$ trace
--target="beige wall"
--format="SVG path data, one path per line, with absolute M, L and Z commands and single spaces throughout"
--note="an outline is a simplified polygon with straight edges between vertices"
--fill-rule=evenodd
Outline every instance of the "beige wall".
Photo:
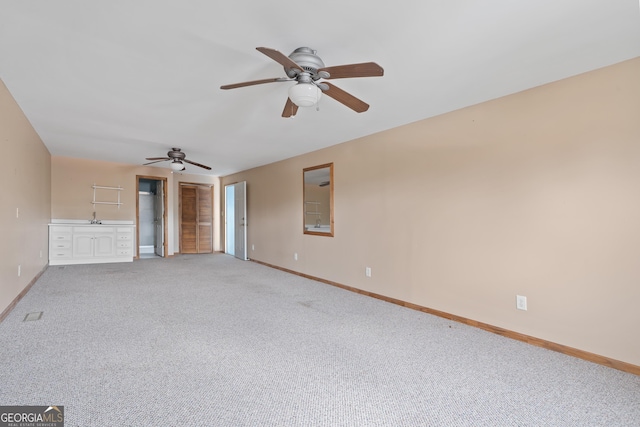
M 122 187 L 120 198 L 122 206 L 95 204 L 96 218 L 102 220 L 136 220 L 136 176 L 167 178 L 168 234 L 168 256 L 179 252 L 179 203 L 178 190 L 180 181 L 213 185 L 215 201 L 219 200 L 219 177 L 184 173 L 173 173 L 168 167 L 162 168 L 53 156 L 51 163 L 51 219 L 91 219 L 93 214 L 93 185 L 116 187 Z M 214 209 L 215 219 L 214 236 L 214 250 L 220 250 L 219 228 L 220 220 L 219 209 L 216 202 Z M 116 196 L 105 189 L 95 195 L 97 200 L 114 201 Z
M 640 314 L 640 140 L 640 58 L 350 142 L 223 178 L 222 184 L 247 180 L 249 258 L 490 324 L 640 366 L 640 341 L 637 337 Z M 335 238 L 302 235 L 302 168 L 334 161 L 335 203 Z M 528 297 L 528 311 L 516 310 L 516 294 Z M 372 278 L 365 277 L 365 267 L 372 268 Z
M 0 180 L 3 184 L 0 196 L 0 223 L 2 239 L 0 246 L 0 313 L 7 308 L 18 295 L 42 270 L 48 262 L 48 239 L 47 228 L 50 212 L 50 154 L 1 80 L 0 82 L 0 148 L 8 167 L 0 168 Z M 18 278 L 18 265 L 21 271 Z
M 243 180 L 248 181 L 249 255 L 253 259 L 491 324 L 627 362 L 640 365 L 640 341 L 635 339 L 640 313 L 636 306 L 640 298 L 640 202 L 638 196 L 640 163 L 640 58 L 607 68 L 298 157 L 223 178 L 222 184 Z M 167 176 L 169 185 L 169 253 L 178 251 L 178 182 L 213 183 L 217 200 L 222 200 L 217 178 L 198 175 L 172 175 L 168 169 L 52 157 L 4 86 L 0 84 L 0 141 L 3 153 L 10 152 L 13 167 L 0 170 L 4 185 L 0 218 L 4 237 L 0 250 L 0 310 L 4 309 L 45 266 L 48 254 L 46 225 L 50 218 L 89 219 L 93 211 L 91 184 L 124 186 L 121 210 L 105 206 L 97 207 L 99 219 L 135 219 L 135 175 Z M 335 238 L 302 234 L 302 168 L 334 161 L 335 203 Z M 515 310 L 515 294 L 528 296 L 529 311 Z M 220 250 L 220 207 L 216 206 L 215 249 Z M 373 268 L 371 279 L 364 276 L 366 266 Z

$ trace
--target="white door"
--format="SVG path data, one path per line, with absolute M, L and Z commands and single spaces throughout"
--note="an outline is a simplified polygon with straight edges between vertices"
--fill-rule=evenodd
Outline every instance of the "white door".
M 155 250 L 154 248 L 155 254 L 161 257 L 164 257 L 164 189 L 164 181 L 158 179 L 157 184 L 156 194 L 154 197 L 154 216 Z
M 225 249 L 227 253 L 243 260 L 247 260 L 247 238 L 246 231 L 247 223 L 246 200 L 246 182 L 242 182 L 225 186 L 225 199 L 226 203 L 225 210 L 226 225 L 225 229 L 226 239 Z
M 246 201 L 246 181 L 234 184 L 234 198 L 235 210 L 234 214 L 235 220 L 235 257 L 239 258 L 243 260 L 247 260 L 246 233 L 247 222 Z
M 227 185 L 225 188 L 225 252 L 231 255 L 235 255 L 235 207 L 234 193 L 235 188 L 234 185 Z

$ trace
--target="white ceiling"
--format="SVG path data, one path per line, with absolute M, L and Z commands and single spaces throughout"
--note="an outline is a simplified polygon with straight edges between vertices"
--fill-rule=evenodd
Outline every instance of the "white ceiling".
M 54 155 L 142 164 L 146 157 L 163 157 L 171 147 L 181 147 L 189 159 L 212 166 L 211 175 L 224 175 L 329 146 L 640 56 L 640 9 L 639 0 L 401 0 L 373 2 L 369 0 L 326 0 L 319 3 L 251 0 L 216 1 L 206 0 L 116 0 L 99 2 L 80 0 L 30 1 L 0 0 L 0 76 L 50 151 Z M 262 45 L 288 54 L 300 46 L 313 47 L 327 66 L 373 61 L 385 68 L 384 77 L 331 80 L 336 85 L 371 105 L 369 111 L 358 114 L 325 95 L 316 108 L 301 108 L 294 119 L 280 118 L 291 83 L 275 83 L 223 91 L 219 86 L 243 81 L 285 76 L 282 66 L 254 49 Z M 206 171 L 190 165 L 186 170 L 195 174 Z

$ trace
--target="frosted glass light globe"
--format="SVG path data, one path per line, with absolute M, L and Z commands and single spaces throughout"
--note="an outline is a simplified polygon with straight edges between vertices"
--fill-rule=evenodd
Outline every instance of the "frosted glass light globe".
M 293 103 L 300 107 L 307 107 L 315 105 L 319 101 L 322 92 L 320 88 L 313 84 L 307 83 L 298 83 L 290 88 L 288 93 L 289 97 Z
M 180 171 L 184 169 L 185 167 L 183 163 L 176 161 L 175 161 L 170 164 L 172 170 L 175 171 Z

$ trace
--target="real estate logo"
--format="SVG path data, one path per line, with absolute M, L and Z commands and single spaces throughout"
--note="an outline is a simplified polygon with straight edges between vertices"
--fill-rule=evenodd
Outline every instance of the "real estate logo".
M 0 427 L 64 427 L 64 406 L 0 406 Z

